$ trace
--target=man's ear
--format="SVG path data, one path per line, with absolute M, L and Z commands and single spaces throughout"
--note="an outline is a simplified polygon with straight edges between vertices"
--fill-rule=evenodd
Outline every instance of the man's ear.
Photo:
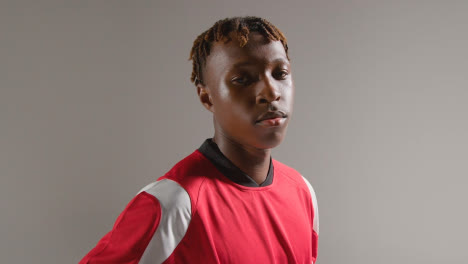
M 210 112 L 214 112 L 214 109 L 210 92 L 204 85 L 200 84 L 198 84 L 197 87 L 197 91 L 200 101 L 206 109 L 210 111 Z

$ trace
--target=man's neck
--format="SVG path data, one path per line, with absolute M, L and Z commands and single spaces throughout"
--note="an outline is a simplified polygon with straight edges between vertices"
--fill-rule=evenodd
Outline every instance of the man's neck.
M 259 185 L 264 182 L 267 176 L 269 170 L 271 150 L 269 149 L 258 149 L 251 146 L 243 145 L 232 140 L 222 135 L 215 133 L 213 140 L 218 146 L 218 147 L 223 154 L 225 156 L 235 165 L 241 170 L 253 179 Z

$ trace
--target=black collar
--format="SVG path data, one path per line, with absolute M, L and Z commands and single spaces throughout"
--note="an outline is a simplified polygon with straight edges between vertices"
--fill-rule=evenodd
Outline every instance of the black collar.
M 273 166 L 271 156 L 270 161 L 269 170 L 265 181 L 259 185 L 252 178 L 242 171 L 227 158 L 223 154 L 218 147 L 216 143 L 211 140 L 213 139 L 207 139 L 203 143 L 198 150 L 208 159 L 209 159 L 220 172 L 228 178 L 237 184 L 249 187 L 262 187 L 267 186 L 271 184 L 273 180 Z

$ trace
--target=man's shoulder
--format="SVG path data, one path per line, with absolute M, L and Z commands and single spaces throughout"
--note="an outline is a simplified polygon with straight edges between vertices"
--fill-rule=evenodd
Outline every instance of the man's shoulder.
M 304 182 L 303 177 L 300 172 L 299 172 L 295 169 L 277 160 L 272 160 L 274 166 L 275 174 L 279 174 L 289 179 L 301 184 Z
M 189 178 L 193 179 L 202 176 L 208 175 L 212 173 L 210 173 L 215 167 L 208 165 L 211 164 L 199 150 L 196 150 L 178 162 L 163 176 L 159 179 L 171 179 L 177 182 L 181 182 Z
M 300 175 L 300 173 L 295 169 L 275 159 L 272 159 L 272 160 L 275 170 L 277 170 L 283 173 L 289 173 L 296 174 Z
M 148 194 L 156 198 L 159 202 L 169 206 L 173 208 L 190 206 L 190 198 L 187 191 L 175 181 L 168 179 L 162 179 L 151 183 L 147 185 L 139 191 L 138 195 L 143 193 Z
M 306 177 L 298 171 L 295 169 L 287 165 L 276 160 L 273 160 L 274 170 L 275 168 L 275 174 L 278 174 L 281 178 L 286 180 L 295 185 L 296 187 L 308 192 L 312 192 L 312 187 L 310 183 Z
M 201 186 L 206 179 L 212 177 L 212 170 L 215 169 L 200 152 L 199 153 L 198 149 L 175 164 L 170 170 L 160 177 L 154 182 L 149 184 L 141 189 L 139 193 L 144 192 L 150 194 L 160 200 L 167 201 L 170 206 L 180 206 L 192 203 L 196 204 L 196 199 Z

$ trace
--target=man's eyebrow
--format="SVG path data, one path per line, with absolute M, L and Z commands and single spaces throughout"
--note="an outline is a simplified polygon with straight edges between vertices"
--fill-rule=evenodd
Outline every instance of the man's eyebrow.
M 249 66 L 257 64 L 250 60 L 246 60 L 248 61 L 242 61 L 238 62 L 233 65 L 234 68 L 239 68 L 245 66 Z M 284 63 L 289 64 L 289 61 L 283 58 L 278 58 L 266 63 L 267 64 L 273 64 Z
M 289 61 L 283 58 L 278 58 L 274 60 L 270 63 L 274 64 L 281 63 L 285 63 L 289 64 Z
M 255 65 L 256 64 L 249 60 L 245 61 L 243 61 L 235 63 L 233 66 L 235 68 L 239 68 L 245 66 Z

